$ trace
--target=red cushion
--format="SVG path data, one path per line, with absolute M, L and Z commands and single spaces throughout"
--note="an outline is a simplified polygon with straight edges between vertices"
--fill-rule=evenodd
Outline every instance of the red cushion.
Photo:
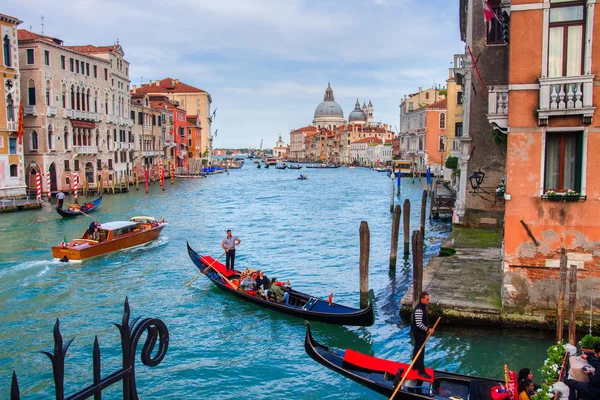
M 213 268 L 218 271 L 226 277 L 228 277 L 228 278 L 233 275 L 239 274 L 239 271 L 231 270 L 227 271 L 226 269 L 226 265 L 225 265 L 218 261 L 215 262 L 215 261 L 212 257 L 208 256 L 203 256 L 202 258 L 201 256 L 201 261 L 207 265 L 212 265 L 212 266 L 211 270 Z
M 357 352 L 347 348 L 343 361 L 359 367 L 379 372 L 387 372 L 393 375 L 397 373 L 398 369 L 402 368 L 406 371 L 409 366 L 409 364 L 386 360 L 374 357 Z M 426 379 L 418 376 L 418 371 L 411 369 L 406 379 L 409 380 L 419 380 L 433 382 L 434 378 L 434 370 L 426 367 L 426 371 L 432 378 Z

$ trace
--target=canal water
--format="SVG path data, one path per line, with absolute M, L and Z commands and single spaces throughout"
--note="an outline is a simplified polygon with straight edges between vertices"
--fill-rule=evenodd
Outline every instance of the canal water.
M 76 337 L 66 357 L 66 394 L 75 392 L 92 382 L 91 357 L 94 335 L 98 335 L 102 356 L 103 377 L 120 368 L 119 332 L 111 323 L 120 323 L 125 296 L 129 298 L 132 316 L 161 318 L 169 328 L 170 342 L 166 358 L 154 369 L 142 365 L 137 355 L 136 374 L 140 398 L 204 398 L 375 399 L 384 398 L 312 361 L 304 352 L 305 321 L 247 304 L 215 288 L 205 277 L 201 277 L 190 287 L 184 285 L 198 273 L 186 253 L 186 240 L 200 253 L 218 257 L 222 252 L 220 244 L 228 228 L 242 240 L 237 252 L 236 267 L 262 269 L 270 279 L 290 280 L 294 289 L 324 298 L 333 292 L 334 301 L 357 308 L 359 300 L 359 227 L 362 220 L 369 222 L 371 243 L 369 283 L 375 294 L 376 323 L 371 327 L 343 327 L 312 323 L 314 339 L 333 348 L 349 348 L 390 359 L 408 362 L 412 350 L 407 324 L 399 318 L 399 302 L 411 281 L 410 261 L 400 259 L 395 274 L 388 271 L 392 215 L 389 210 L 391 183 L 386 174 L 366 169 L 301 169 L 310 179 L 298 180 L 299 171 L 258 168 L 248 160 L 243 168 L 204 179 L 178 180 L 162 191 L 157 182 L 146 195 L 142 187 L 127 194 L 104 196 L 100 209 L 92 216 L 101 223 L 140 215 L 161 216 L 170 221 L 157 242 L 75 264 L 53 261 L 50 246 L 81 235 L 92 219 L 82 216 L 72 220 L 62 219 L 48 203 L 42 210 L 0 215 L 0 398 L 8 398 L 12 370 L 17 371 L 23 398 L 53 397 L 51 362 L 38 351 L 53 349 L 53 323 L 59 317 L 64 338 Z M 495 378 L 503 378 L 503 364 L 517 370 L 522 367 L 540 368 L 552 337 L 540 333 L 487 329 L 464 329 L 441 326 L 428 343 L 426 361 L 429 367 Z M 418 226 L 421 194 L 426 182 L 403 177 L 400 204 L 408 197 L 412 203 L 411 230 Z M 426 260 L 437 253 L 441 242 L 450 230 L 449 222 L 427 222 Z M 119 398 L 119 384 L 104 392 L 108 398 Z

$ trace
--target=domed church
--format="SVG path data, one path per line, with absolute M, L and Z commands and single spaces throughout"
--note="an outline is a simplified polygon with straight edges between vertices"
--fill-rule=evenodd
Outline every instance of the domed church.
M 343 111 L 341 107 L 334 99 L 333 89 L 331 87 L 329 83 L 325 92 L 324 101 L 319 104 L 315 110 L 312 125 L 318 128 L 326 128 L 331 130 L 346 123 Z

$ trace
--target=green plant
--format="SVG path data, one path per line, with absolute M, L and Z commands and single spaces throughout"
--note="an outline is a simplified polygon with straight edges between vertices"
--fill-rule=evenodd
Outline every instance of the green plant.
M 576 190 L 568 189 L 567 190 L 565 193 L 565 196 L 580 196 L 580 193 L 575 191 Z
M 554 398 L 555 390 L 553 386 L 558 380 L 565 352 L 565 347 L 563 343 L 557 343 L 557 344 L 549 347 L 547 351 L 547 356 L 548 356 L 540 370 L 543 381 L 541 386 L 531 400 L 546 400 Z
M 581 348 L 590 349 L 592 349 L 595 344 L 598 343 L 600 344 L 600 337 L 594 336 L 590 334 L 588 334 L 582 338 L 579 344 Z
M 451 169 L 456 170 L 458 167 L 458 157 L 449 157 L 446 159 L 445 166 L 445 167 Z
M 497 144 L 505 146 L 507 145 L 507 135 L 497 129 L 494 129 L 492 133 L 492 138 L 494 143 Z
M 550 189 L 545 192 L 545 196 L 552 197 L 550 196 L 555 196 L 560 195 L 557 192 L 551 189 Z
M 455 177 L 459 177 L 461 172 L 461 170 L 460 169 L 456 169 L 452 171 L 451 178 L 454 179 Z

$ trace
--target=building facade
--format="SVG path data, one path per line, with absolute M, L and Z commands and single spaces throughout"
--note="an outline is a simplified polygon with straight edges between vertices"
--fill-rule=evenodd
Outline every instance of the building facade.
M 2 55 L 0 63 L 0 72 L 2 76 L 0 92 L 0 198 L 21 198 L 26 196 L 25 173 L 25 163 L 22 138 L 19 134 L 19 112 L 21 105 L 22 94 L 20 86 L 19 59 L 17 26 L 23 22 L 16 18 L 0 13 L 0 34 L 2 45 Z
M 290 146 L 287 145 L 282 139 L 281 135 L 280 134 L 278 140 L 276 143 L 273 149 L 273 156 L 278 158 L 279 159 L 286 159 L 288 154 L 290 150 Z

